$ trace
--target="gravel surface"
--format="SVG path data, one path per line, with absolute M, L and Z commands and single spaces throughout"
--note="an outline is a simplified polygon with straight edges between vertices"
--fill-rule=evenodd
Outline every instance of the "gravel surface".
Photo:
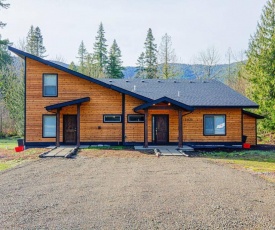
M 125 158 L 119 157 L 91 158 L 79 156 L 74 159 L 43 159 L 26 163 L 9 170 L 0 173 L 0 229 L 275 229 L 275 185 L 261 179 L 246 172 L 235 170 L 229 167 L 215 164 L 207 159 L 178 157 L 163 157 Z

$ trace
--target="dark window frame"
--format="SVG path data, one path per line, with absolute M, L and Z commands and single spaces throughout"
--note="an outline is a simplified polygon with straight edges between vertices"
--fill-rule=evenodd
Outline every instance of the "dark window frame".
M 54 116 L 56 119 L 56 128 L 57 129 L 57 117 L 55 114 L 42 114 L 42 138 L 56 138 L 57 131 L 58 130 L 56 130 L 55 134 L 56 135 L 51 137 L 45 136 L 44 135 L 44 117 L 49 116 Z
M 122 123 L 122 114 L 104 114 L 103 117 L 103 123 Z M 105 117 L 107 116 L 119 116 L 120 117 L 120 121 L 105 121 Z
M 43 73 L 42 82 L 42 96 L 45 97 L 58 97 L 58 74 L 56 73 Z M 44 86 L 45 81 L 46 80 L 44 80 L 47 75 L 56 75 L 56 95 L 45 95 L 45 84 Z
M 146 117 L 142 114 L 128 114 L 127 117 L 127 123 L 144 123 L 144 119 L 143 121 L 129 121 L 129 117 L 132 116 L 143 116 L 143 118 Z
M 226 114 L 204 114 L 203 117 L 203 136 L 226 136 L 227 134 L 227 126 L 226 122 L 227 124 L 226 119 L 227 121 L 226 117 Z M 212 117 L 219 116 L 224 116 L 225 127 L 225 131 L 224 134 L 206 134 L 205 131 L 205 117 L 208 116 L 214 116 Z

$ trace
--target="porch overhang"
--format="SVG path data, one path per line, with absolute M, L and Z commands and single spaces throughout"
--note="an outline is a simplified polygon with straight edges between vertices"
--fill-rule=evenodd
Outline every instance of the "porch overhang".
M 243 114 L 245 114 L 251 117 L 253 117 L 257 119 L 264 119 L 265 117 L 251 112 L 243 110 Z
M 192 112 L 194 109 L 193 107 L 180 102 L 170 98 L 166 97 L 161 97 L 161 98 L 154 100 L 151 101 L 136 107 L 134 109 L 135 112 L 142 110 L 148 109 L 150 107 L 156 104 L 161 103 L 170 103 L 175 106 L 184 110 Z
M 64 107 L 73 105 L 77 105 L 85 102 L 89 102 L 90 101 L 90 97 L 84 97 L 86 98 L 82 98 L 69 101 L 64 102 L 51 105 L 45 107 L 46 110 L 49 111 L 57 109 L 62 109 Z

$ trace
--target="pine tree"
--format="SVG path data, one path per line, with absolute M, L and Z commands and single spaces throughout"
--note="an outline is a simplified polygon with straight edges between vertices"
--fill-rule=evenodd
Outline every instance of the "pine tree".
M 78 68 L 80 73 L 84 73 L 85 71 L 85 58 L 87 54 L 87 50 L 86 49 L 83 41 L 82 40 L 78 50 L 78 57 L 77 57 L 79 60 L 79 68 Z
M 69 66 L 69 70 L 70 69 L 74 71 L 78 71 L 78 69 L 74 62 L 72 61 Z
M 172 49 L 172 43 L 171 36 L 170 36 L 166 33 L 162 38 L 161 45 L 160 43 L 158 54 L 160 66 L 162 68 L 159 68 L 159 77 L 165 79 L 179 77 L 177 76 L 183 75 L 183 71 L 180 70 L 176 64 L 177 60 L 174 49 Z
M 39 27 L 34 28 L 32 25 L 28 33 L 27 38 L 27 43 L 26 48 L 27 52 L 28 52 L 34 55 L 43 58 L 47 56 L 45 54 L 46 50 L 43 44 L 43 37 L 41 33 L 41 31 Z
M 109 52 L 108 62 L 106 70 L 107 70 L 107 76 L 110 78 L 123 78 L 123 72 L 122 72 L 124 68 L 122 66 L 121 56 L 121 52 L 117 44 L 116 40 L 114 40 Z
M 157 45 L 153 43 L 155 39 L 154 39 L 151 28 L 148 29 L 146 40 L 144 44 L 145 46 L 145 69 L 146 77 L 149 79 L 157 78 Z
M 136 73 L 135 77 L 140 78 L 145 78 L 145 56 L 144 52 L 142 52 L 137 61 L 137 66 Z
M 248 94 L 255 102 L 259 104 L 259 111 L 257 111 L 266 117 L 262 120 L 259 125 L 260 131 L 265 131 L 269 132 L 275 130 L 275 114 L 274 110 L 275 106 L 275 67 L 274 63 L 275 57 L 275 0 L 269 0 L 265 6 L 264 6 L 260 21 L 257 26 L 256 32 L 251 38 L 249 43 L 249 47 L 247 53 L 248 59 L 247 63 L 246 68 L 249 74 L 249 79 L 250 84 L 248 88 Z
M 100 23 L 96 38 L 95 37 L 96 42 L 95 40 L 93 51 L 94 50 L 93 57 L 99 68 L 99 74 L 94 77 L 102 77 L 104 74 L 106 70 L 106 66 L 108 61 L 107 58 L 107 48 L 105 36 L 105 32 L 102 23 Z

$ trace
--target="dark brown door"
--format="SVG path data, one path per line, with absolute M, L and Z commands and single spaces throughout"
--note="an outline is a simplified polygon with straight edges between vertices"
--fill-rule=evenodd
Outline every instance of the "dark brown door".
M 169 133 L 168 126 L 168 115 L 156 115 L 155 114 L 154 119 L 155 125 L 154 123 L 155 143 L 158 144 L 167 144 L 168 142 Z
M 64 125 L 63 123 L 64 131 L 64 143 L 69 144 L 76 144 L 77 138 L 77 116 L 75 115 L 64 115 Z

